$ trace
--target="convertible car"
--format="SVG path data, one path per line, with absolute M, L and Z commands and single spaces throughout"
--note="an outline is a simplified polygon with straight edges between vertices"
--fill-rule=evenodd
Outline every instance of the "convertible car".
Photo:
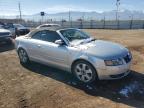
M 27 64 L 31 62 L 29 61 L 33 61 L 52 66 L 69 72 L 73 73 L 78 80 L 84 83 L 90 83 L 96 80 L 97 79 L 103 80 L 104 79 L 118 79 L 122 78 L 126 76 L 130 73 L 130 67 L 132 60 L 132 56 L 130 51 L 126 48 L 119 44 L 107 41 L 94 39 L 84 32 L 78 29 L 70 28 L 63 29 L 61 28 L 52 29 L 44 28 L 42 29 L 37 29 L 31 32 L 25 36 L 19 37 L 16 38 L 16 49 L 18 53 L 18 55 L 22 64 Z

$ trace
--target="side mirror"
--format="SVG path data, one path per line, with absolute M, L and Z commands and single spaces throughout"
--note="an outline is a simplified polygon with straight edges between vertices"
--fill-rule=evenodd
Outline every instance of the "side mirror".
M 60 46 L 65 44 L 66 43 L 62 40 L 57 40 L 56 39 L 55 44 L 61 45 Z

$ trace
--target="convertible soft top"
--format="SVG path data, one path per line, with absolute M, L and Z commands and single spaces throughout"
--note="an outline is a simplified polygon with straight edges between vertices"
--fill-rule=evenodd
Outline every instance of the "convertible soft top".
M 35 29 L 28 34 L 27 36 L 31 36 L 30 37 L 37 32 L 45 30 L 54 31 L 60 30 L 71 29 L 77 29 L 75 28 L 70 28 L 58 27 L 53 27 L 49 28 L 43 28 Z

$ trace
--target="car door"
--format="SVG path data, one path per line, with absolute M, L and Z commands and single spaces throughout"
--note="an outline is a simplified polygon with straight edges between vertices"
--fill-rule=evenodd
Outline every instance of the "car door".
M 66 45 L 61 45 L 55 44 L 55 41 L 58 40 L 62 40 L 62 39 L 56 31 L 51 31 L 45 30 L 44 32 L 43 30 L 41 37 L 43 41 L 42 45 L 41 43 L 41 48 L 40 48 L 42 55 L 43 53 L 42 59 L 46 62 L 52 65 L 56 66 L 60 68 L 68 68 L 68 61 L 69 53 L 68 49 Z
M 41 33 L 43 32 L 39 31 L 37 32 L 31 36 L 31 38 L 27 40 L 27 42 L 26 43 L 28 44 L 26 44 L 28 53 L 30 58 L 35 61 L 40 62 L 44 61 L 43 59 L 42 61 L 43 57 L 42 58 L 43 54 L 41 52 L 41 47 L 43 44 L 42 38 L 41 38 L 43 34 Z
M 55 44 L 55 41 L 61 39 L 61 37 L 55 32 L 57 31 L 53 31 L 43 30 L 44 31 L 40 31 L 36 33 L 35 33 L 29 41 L 27 45 L 28 45 L 29 51 L 30 54 L 32 59 L 37 61 L 40 62 L 48 64 L 59 67 L 60 68 L 68 68 L 68 59 L 69 53 L 68 49 L 66 45 L 61 46 L 57 44 Z

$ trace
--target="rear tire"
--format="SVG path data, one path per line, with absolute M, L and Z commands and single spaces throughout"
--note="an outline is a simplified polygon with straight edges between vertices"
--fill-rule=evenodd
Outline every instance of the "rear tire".
M 72 71 L 75 76 L 80 82 L 88 84 L 88 83 L 92 83 L 93 82 L 97 79 L 98 79 L 96 71 L 94 67 L 88 62 L 84 60 L 80 60 L 76 62 L 75 62 L 72 67 Z

